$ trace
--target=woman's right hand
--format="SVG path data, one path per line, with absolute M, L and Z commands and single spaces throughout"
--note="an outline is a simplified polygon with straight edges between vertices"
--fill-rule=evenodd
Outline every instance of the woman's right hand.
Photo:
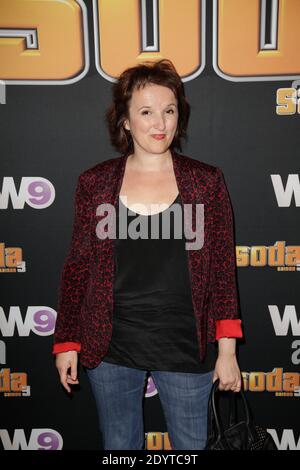
M 60 377 L 60 382 L 69 393 L 71 392 L 71 387 L 67 384 L 79 384 L 77 377 L 78 353 L 78 352 L 73 350 L 71 351 L 62 352 L 56 354 L 56 367 L 59 373 Z M 71 374 L 67 373 L 69 368 L 71 368 Z

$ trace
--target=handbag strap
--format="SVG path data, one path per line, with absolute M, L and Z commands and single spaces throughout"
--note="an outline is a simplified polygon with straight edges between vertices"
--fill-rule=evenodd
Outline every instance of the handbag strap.
M 208 409 L 208 431 L 210 437 L 216 435 L 215 430 L 217 431 L 217 435 L 220 439 L 224 433 L 224 429 L 220 419 L 216 404 L 216 392 L 221 390 L 218 389 L 219 383 L 219 378 L 213 384 L 211 390 L 209 398 Z M 236 424 L 236 404 L 237 394 L 239 393 L 242 398 L 246 420 L 246 423 L 252 435 L 251 437 L 254 438 L 255 434 L 255 429 L 252 420 L 248 404 L 246 398 L 242 389 L 241 388 L 240 392 L 236 392 L 230 391 L 230 404 L 229 402 L 230 410 L 230 416 L 229 427 Z

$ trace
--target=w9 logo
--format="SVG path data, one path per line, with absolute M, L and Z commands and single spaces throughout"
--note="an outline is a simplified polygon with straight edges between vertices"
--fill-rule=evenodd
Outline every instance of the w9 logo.
M 163 57 L 171 59 L 183 81 L 192 80 L 201 74 L 205 67 L 206 29 L 206 0 L 93 0 L 92 7 L 96 69 L 102 77 L 113 83 L 125 68 L 146 60 L 156 60 Z M 80 80 L 87 74 L 90 64 L 88 21 L 88 10 L 83 0 L 1 0 L 0 9 L 0 79 L 7 84 L 71 84 Z M 300 55 L 298 51 L 300 32 L 298 21 L 300 14 L 300 0 L 213 0 L 212 61 L 216 74 L 227 80 L 239 82 L 246 81 L 267 81 L 296 79 L 300 77 Z

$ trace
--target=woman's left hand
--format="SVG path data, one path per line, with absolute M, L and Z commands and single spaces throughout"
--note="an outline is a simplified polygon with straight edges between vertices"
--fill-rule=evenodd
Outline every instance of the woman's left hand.
M 241 373 L 237 361 L 236 354 L 219 354 L 215 366 L 213 381 L 214 382 L 219 378 L 219 390 L 238 392 L 241 390 L 241 386 L 242 380 Z

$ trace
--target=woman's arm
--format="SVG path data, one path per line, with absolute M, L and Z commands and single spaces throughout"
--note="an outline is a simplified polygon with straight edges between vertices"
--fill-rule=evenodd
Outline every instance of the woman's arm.
M 242 379 L 236 356 L 236 337 L 242 337 L 241 322 L 239 317 L 238 296 L 236 278 L 236 258 L 234 238 L 233 219 L 233 215 L 229 195 L 225 183 L 222 171 L 217 167 L 216 176 L 216 181 L 214 190 L 213 207 L 212 267 L 213 271 L 212 296 L 212 308 L 216 323 L 216 338 L 218 341 L 218 356 L 215 367 L 213 382 L 217 379 L 220 379 L 219 390 L 231 390 L 237 393 L 241 388 Z
M 211 231 L 212 231 L 211 243 L 212 265 L 212 283 L 211 288 L 212 302 L 211 306 L 215 320 L 228 320 L 239 319 L 238 296 L 236 278 L 236 252 L 234 240 L 233 215 L 229 195 L 225 183 L 222 171 L 217 166 L 216 173 L 216 178 L 213 191 L 212 203 L 212 210 L 213 214 Z
M 218 339 L 218 345 L 219 355 L 221 355 L 234 356 L 236 353 L 236 338 L 232 338 L 225 337 Z
M 80 308 L 85 294 L 89 276 L 89 262 L 91 254 L 91 235 L 90 231 L 91 213 L 90 195 L 88 189 L 88 185 L 82 174 L 78 178 L 75 196 L 75 204 L 73 227 L 71 244 L 62 269 L 61 274 L 56 322 L 54 336 L 53 352 L 59 350 L 60 347 L 58 343 L 75 343 L 81 343 Z

